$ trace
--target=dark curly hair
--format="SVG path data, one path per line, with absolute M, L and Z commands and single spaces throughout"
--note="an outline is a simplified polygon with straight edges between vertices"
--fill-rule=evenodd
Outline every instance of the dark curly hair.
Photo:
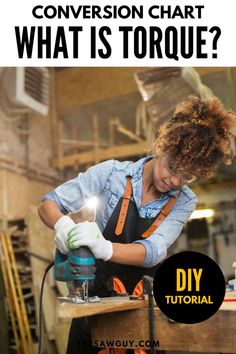
M 231 146 L 231 140 L 232 136 L 231 129 L 235 123 L 235 113 L 231 111 L 226 111 L 220 100 L 216 97 L 209 99 L 201 99 L 195 96 L 190 96 L 185 100 L 177 105 L 174 115 L 166 124 L 160 127 L 158 136 L 155 143 L 155 154 L 158 155 L 163 152 L 167 155 L 171 165 L 173 166 L 176 173 L 190 173 L 198 178 L 203 179 L 209 178 L 216 170 L 220 162 L 224 162 L 226 164 L 230 164 L 232 155 Z

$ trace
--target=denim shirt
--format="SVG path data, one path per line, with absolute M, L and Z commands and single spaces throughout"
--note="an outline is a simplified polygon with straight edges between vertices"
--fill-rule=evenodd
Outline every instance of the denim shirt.
M 96 196 L 98 199 L 98 204 L 96 212 L 96 221 L 101 231 L 103 231 L 111 215 L 119 200 L 123 195 L 126 184 L 126 178 L 128 175 L 132 176 L 133 195 L 132 200 L 136 203 L 140 217 L 151 218 L 156 217 L 171 196 L 176 195 L 177 191 L 176 188 L 170 191 L 162 194 L 161 198 L 154 200 L 141 207 L 142 185 L 142 173 L 145 162 L 153 158 L 151 155 L 134 162 L 129 161 L 121 162 L 114 160 L 109 160 L 101 163 L 90 168 L 85 172 L 79 173 L 77 177 L 64 183 L 51 192 L 45 195 L 42 200 L 51 200 L 55 201 L 61 212 L 65 214 L 71 211 L 77 211 L 83 206 L 89 198 Z M 175 205 L 162 223 L 147 239 L 134 241 L 143 244 L 146 250 L 146 256 L 144 262 L 139 266 L 146 267 L 151 267 L 157 264 L 165 258 L 167 254 L 167 250 L 180 234 L 183 227 L 186 222 L 195 208 L 197 200 L 196 195 L 185 185 L 184 185 Z

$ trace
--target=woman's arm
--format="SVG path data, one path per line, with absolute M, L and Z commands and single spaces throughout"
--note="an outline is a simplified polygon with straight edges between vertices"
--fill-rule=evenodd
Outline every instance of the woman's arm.
M 56 204 L 57 203 L 51 200 L 47 200 L 42 202 L 41 202 L 38 208 L 38 212 L 41 219 L 44 223 L 47 226 L 52 229 L 54 229 L 54 226 L 55 224 L 63 215 Z
M 122 264 L 134 265 L 138 265 L 142 263 L 145 259 L 146 251 L 144 246 L 140 244 L 127 244 L 113 243 L 113 255 L 111 261 Z M 48 200 L 41 203 L 38 208 L 38 212 L 41 219 L 49 228 L 53 229 L 55 224 L 63 215 L 60 211 L 56 203 L 52 200 Z
M 143 263 L 145 259 L 146 255 L 146 251 L 145 247 L 141 244 L 128 244 L 112 243 L 113 249 L 113 254 L 111 259 L 110 260 L 115 263 L 117 263 L 129 265 L 139 265 Z

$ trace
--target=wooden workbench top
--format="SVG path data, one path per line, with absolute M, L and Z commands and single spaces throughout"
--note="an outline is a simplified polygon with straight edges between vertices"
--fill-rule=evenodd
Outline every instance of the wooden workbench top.
M 82 317 L 95 315 L 104 313 L 117 312 L 147 307 L 147 300 L 129 300 L 129 296 L 121 297 L 118 296 L 116 297 L 101 298 L 101 301 L 98 303 L 91 303 L 75 304 L 64 302 L 58 304 L 58 316 L 61 318 L 67 318 Z
M 129 300 L 129 297 L 122 297 L 116 296 L 118 297 L 101 298 L 101 301 L 98 303 L 93 303 L 75 304 L 64 302 L 58 304 L 58 314 L 59 318 L 70 318 L 91 316 L 106 313 L 125 311 L 130 310 L 142 308 L 147 308 L 147 299 L 143 300 Z M 222 306 L 221 306 L 220 310 L 236 310 L 236 302 L 223 302 Z

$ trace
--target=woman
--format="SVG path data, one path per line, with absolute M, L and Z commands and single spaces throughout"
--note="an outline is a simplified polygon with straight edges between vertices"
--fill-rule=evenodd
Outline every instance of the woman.
M 156 265 L 166 257 L 167 250 L 180 234 L 184 225 L 195 208 L 197 199 L 195 195 L 186 185 L 194 180 L 209 178 L 216 170 L 220 162 L 231 163 L 231 136 L 230 129 L 234 123 L 234 116 L 232 112 L 226 111 L 220 101 L 215 97 L 209 100 L 202 100 L 194 96 L 190 97 L 176 107 L 174 115 L 167 124 L 161 127 L 154 148 L 154 156 L 148 156 L 134 163 L 129 161 L 121 162 L 112 160 L 101 163 L 80 174 L 74 179 L 63 184 L 45 196 L 39 207 L 39 214 L 45 224 L 56 230 L 56 245 L 61 252 L 67 254 L 69 248 L 77 248 L 81 246 L 89 247 L 97 260 L 96 282 L 94 292 L 101 296 L 108 296 L 107 281 L 111 275 L 116 275 L 121 279 L 130 294 L 134 290 L 135 286 L 144 274 L 154 275 Z M 96 222 L 86 222 L 76 225 L 66 214 L 71 211 L 76 211 L 85 204 L 87 199 L 95 196 L 99 197 L 99 205 L 97 212 Z M 77 330 L 74 324 L 71 331 L 68 353 L 76 353 L 76 343 L 73 343 L 73 328 Z

